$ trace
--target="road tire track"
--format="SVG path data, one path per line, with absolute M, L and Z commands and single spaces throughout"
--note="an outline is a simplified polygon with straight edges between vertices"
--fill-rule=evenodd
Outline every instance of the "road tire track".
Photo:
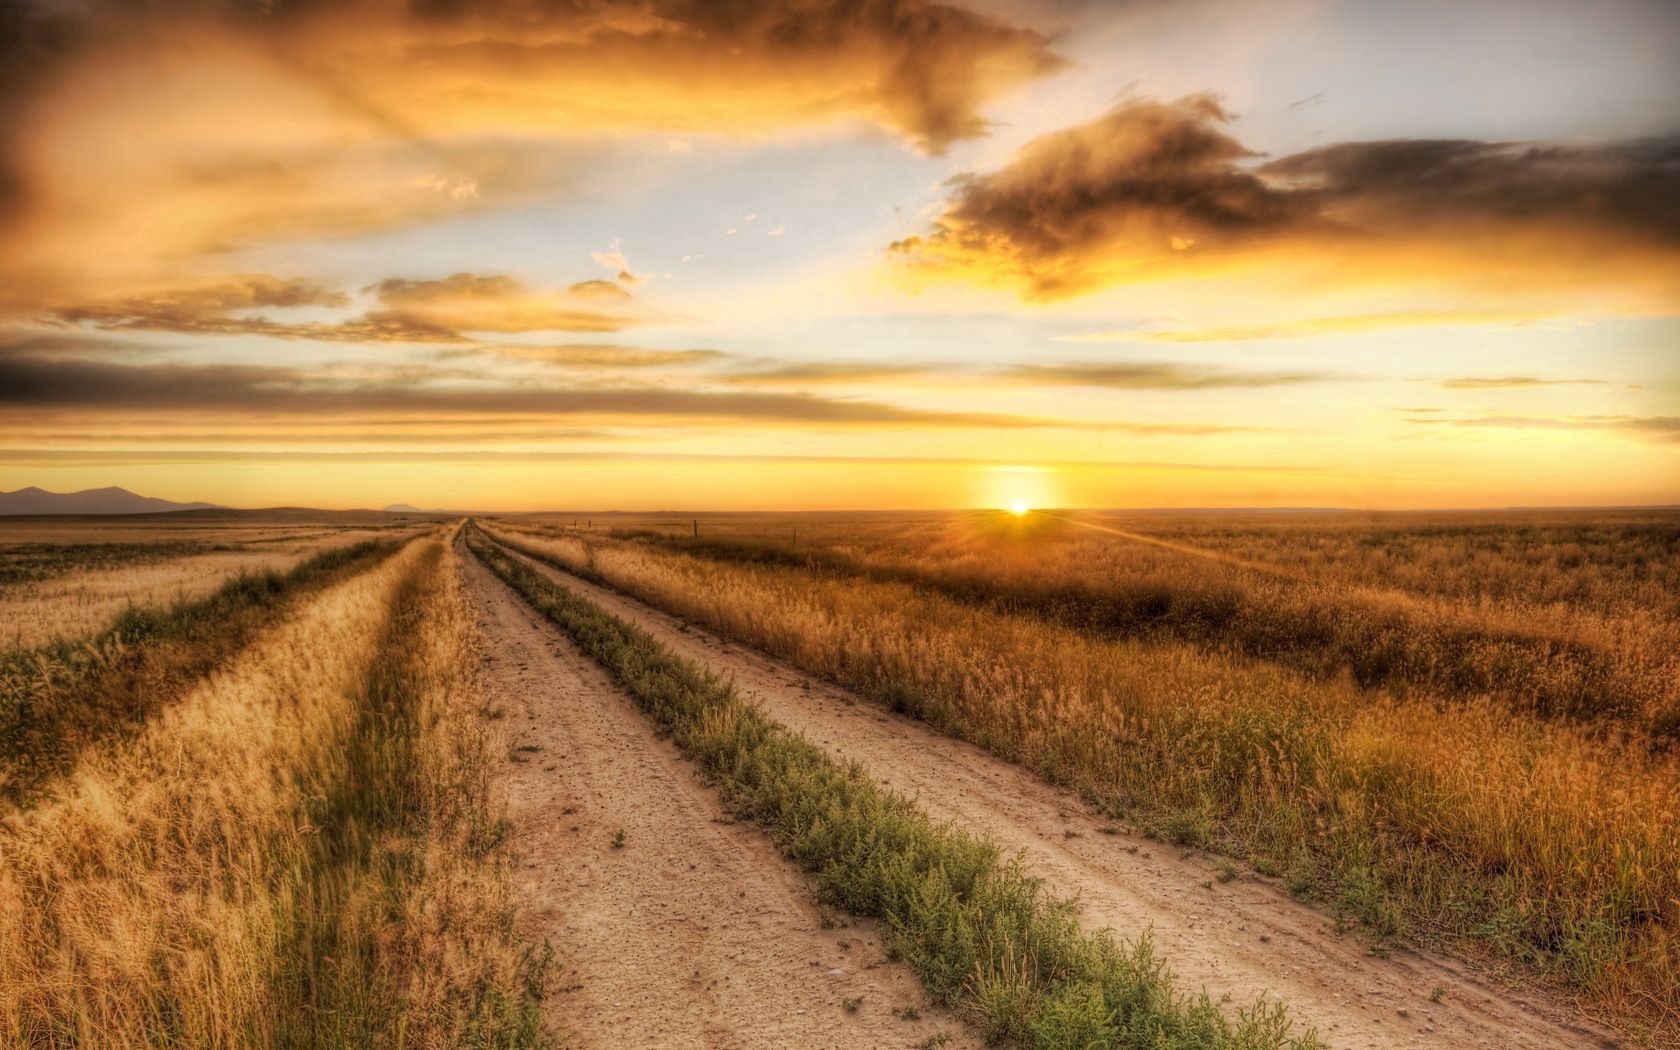
M 486 704 L 510 723 L 507 784 L 525 936 L 554 947 L 557 971 L 545 1006 L 567 1047 L 702 1047 L 722 1049 L 913 1047 L 944 1031 L 951 1047 L 978 1046 L 951 1016 L 925 1006 L 921 985 L 905 967 L 887 961 L 873 927 L 826 914 L 814 904 L 805 879 L 755 827 L 735 824 L 674 746 L 658 738 L 631 698 L 565 636 L 458 545 L 484 651 Z M 897 1012 L 912 1006 L 922 1016 L 908 1021 Z

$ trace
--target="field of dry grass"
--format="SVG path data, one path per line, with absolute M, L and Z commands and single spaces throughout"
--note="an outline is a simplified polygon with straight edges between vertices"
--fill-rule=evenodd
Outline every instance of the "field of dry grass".
M 88 517 L 46 524 L 39 519 L 0 519 L 0 650 L 33 649 L 56 641 L 81 639 L 99 631 L 127 609 L 184 602 L 207 594 L 242 573 L 284 572 L 324 550 L 372 539 L 413 533 L 409 524 L 367 523 L 345 526 L 306 520 L 294 522 L 226 521 L 184 524 L 170 515 L 166 522 L 126 519 L 119 524 Z
M 888 923 L 890 944 L 937 1002 L 1020 1045 L 1231 1045 L 1314 1045 L 1311 1008 L 1293 1028 L 1275 999 L 1247 1014 L 1175 986 L 1144 941 L 1133 961 L 989 840 L 956 832 L 871 778 L 868 747 L 835 759 L 719 679 L 703 647 L 683 658 L 512 554 L 544 560 L 782 659 L 781 679 L 813 674 L 991 752 L 1025 792 L 1033 774 L 1082 794 L 1103 829 L 1207 852 L 1219 877 L 1287 887 L 1380 955 L 1402 945 L 1444 951 L 1498 976 L 1543 983 L 1584 1013 L 1654 1045 L 1680 1034 L 1680 750 L 1674 726 L 1680 625 L 1680 516 L 1656 514 L 1477 516 L 1059 516 L 1037 513 L 845 516 L 490 520 L 469 534 L 483 564 L 603 665 L 669 739 L 701 763 L 704 783 L 814 875 L 816 898 Z M 552 966 L 545 946 L 521 941 L 520 894 L 499 763 L 519 763 L 481 682 L 483 584 L 465 585 L 456 526 L 422 521 L 171 520 L 0 526 L 0 601 L 59 624 L 72 589 L 105 578 L 123 608 L 85 620 L 76 637 L 0 656 L 0 1046 L 544 1046 L 564 1023 L 565 997 L 542 999 Z M 191 593 L 179 585 L 215 557 L 255 560 Z M 529 695 L 570 703 L 567 682 L 531 681 Z M 1278 896 L 1317 930 L 1325 915 Z M 524 664 L 497 672 L 524 684 Z
M 691 536 L 689 522 L 620 526 L 613 532 L 719 560 L 785 564 L 928 588 L 951 597 L 1100 634 L 1181 641 L 1286 665 L 1319 678 L 1348 674 L 1359 684 L 1405 695 L 1493 698 L 1541 715 L 1625 720 L 1663 735 L 1680 734 L 1680 526 L 1675 515 L 1625 513 L 1588 516 L 1560 512 L 1522 515 L 1253 515 L 1245 516 L 991 515 L 803 523 L 752 518 L 707 522 L 702 535 Z
M 1672 1034 L 1680 1020 L 1680 765 L 1674 750 L 1675 661 L 1680 584 L 1680 520 L 1670 514 L 1083 519 L 1154 543 L 1036 515 L 832 520 L 732 518 L 689 520 L 620 521 L 616 536 L 554 520 L 510 522 L 491 528 L 525 548 L 869 695 L 1080 790 L 1112 811 L 1180 842 L 1232 854 L 1330 907 L 1381 945 L 1409 939 L 1547 977 L 1631 1030 Z
M 546 959 L 514 940 L 500 807 L 491 772 L 502 745 L 479 711 L 474 633 L 444 536 L 435 533 L 403 543 L 396 555 L 358 563 L 292 605 L 183 692 L 149 708 L 133 734 L 82 745 L 69 768 L 35 796 L 5 805 L 0 826 L 0 1045 L 34 1047 L 539 1046 L 536 1000 Z

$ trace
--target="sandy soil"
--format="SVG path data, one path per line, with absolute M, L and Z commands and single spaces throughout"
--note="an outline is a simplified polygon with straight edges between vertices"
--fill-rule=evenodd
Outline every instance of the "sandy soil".
M 675 652 L 724 673 L 780 723 L 804 733 L 837 755 L 861 761 L 878 780 L 917 799 L 929 813 L 990 836 L 1008 851 L 1024 851 L 1029 866 L 1059 894 L 1079 896 L 1088 927 L 1110 927 L 1128 937 L 1152 927 L 1157 950 L 1187 989 L 1202 988 L 1234 1009 L 1266 997 L 1286 1002 L 1298 1023 L 1314 1027 L 1329 1046 L 1338 1048 L 1443 1047 L 1535 1048 L 1615 1046 L 1616 1038 L 1541 994 L 1518 994 L 1496 987 L 1451 961 L 1400 950 L 1379 959 L 1354 935 L 1338 935 L 1326 915 L 1291 898 L 1273 882 L 1252 875 L 1221 885 L 1208 858 L 1124 832 L 1109 834 L 1112 824 L 1078 798 L 973 746 L 938 734 L 924 723 L 890 712 L 758 652 L 724 641 L 635 600 L 535 562 L 528 564 L 656 635 Z
M 570 1047 L 848 1048 L 913 1047 L 944 1031 L 951 1047 L 978 1046 L 954 1018 L 926 1006 L 918 980 L 902 965 L 886 961 L 874 929 L 822 913 L 802 877 L 753 826 L 733 824 L 712 792 L 699 785 L 695 768 L 664 740 L 604 671 L 474 559 L 463 553 L 464 570 L 485 650 L 487 703 L 508 720 L 510 804 L 526 935 L 553 944 L 558 971 L 549 1000 L 553 1027 Z M 922 1015 L 912 1022 L 894 1013 L 908 1006 Z

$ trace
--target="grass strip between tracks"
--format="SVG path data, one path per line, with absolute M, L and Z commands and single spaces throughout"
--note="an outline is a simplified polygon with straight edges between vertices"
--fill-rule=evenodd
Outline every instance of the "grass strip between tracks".
M 1208 997 L 1177 992 L 1146 932 L 1127 945 L 1108 933 L 1084 934 L 1077 924 L 1074 902 L 1053 897 L 1021 864 L 984 838 L 935 822 L 909 800 L 874 783 L 861 764 L 837 764 L 807 739 L 774 723 L 718 676 L 672 653 L 643 629 L 612 616 L 473 531 L 468 546 L 483 563 L 612 673 L 662 731 L 698 763 L 734 813 L 762 825 L 783 852 L 811 873 L 822 900 L 854 914 L 883 920 L 888 948 L 918 974 L 933 999 L 975 1020 L 990 1039 L 1012 1039 L 1031 1047 L 1239 1048 L 1257 1050 L 1318 1047 L 1314 1034 L 1294 1035 L 1283 1006 L 1262 1003 L 1230 1020 Z
M 471 692 L 472 651 L 461 643 L 471 624 L 449 585 L 444 542 L 433 542 L 421 553 L 419 565 L 399 583 L 356 704 L 335 774 L 307 798 L 309 826 L 320 829 L 293 868 L 287 871 L 289 908 L 274 970 L 277 1028 L 267 1035 L 273 1047 L 477 1047 L 498 1050 L 542 1050 L 552 1044 L 541 1030 L 540 1001 L 552 953 L 518 943 L 508 874 L 506 827 L 492 788 L 493 762 Z

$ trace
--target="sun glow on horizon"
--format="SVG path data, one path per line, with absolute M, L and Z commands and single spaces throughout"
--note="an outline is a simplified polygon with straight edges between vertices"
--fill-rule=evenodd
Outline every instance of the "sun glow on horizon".
M 996 508 L 1017 518 L 1025 517 L 1037 508 L 1062 505 L 1060 497 L 1060 472 L 1055 468 L 1033 465 L 1012 464 L 991 466 L 981 469 L 979 485 L 981 498 L 972 505 Z

